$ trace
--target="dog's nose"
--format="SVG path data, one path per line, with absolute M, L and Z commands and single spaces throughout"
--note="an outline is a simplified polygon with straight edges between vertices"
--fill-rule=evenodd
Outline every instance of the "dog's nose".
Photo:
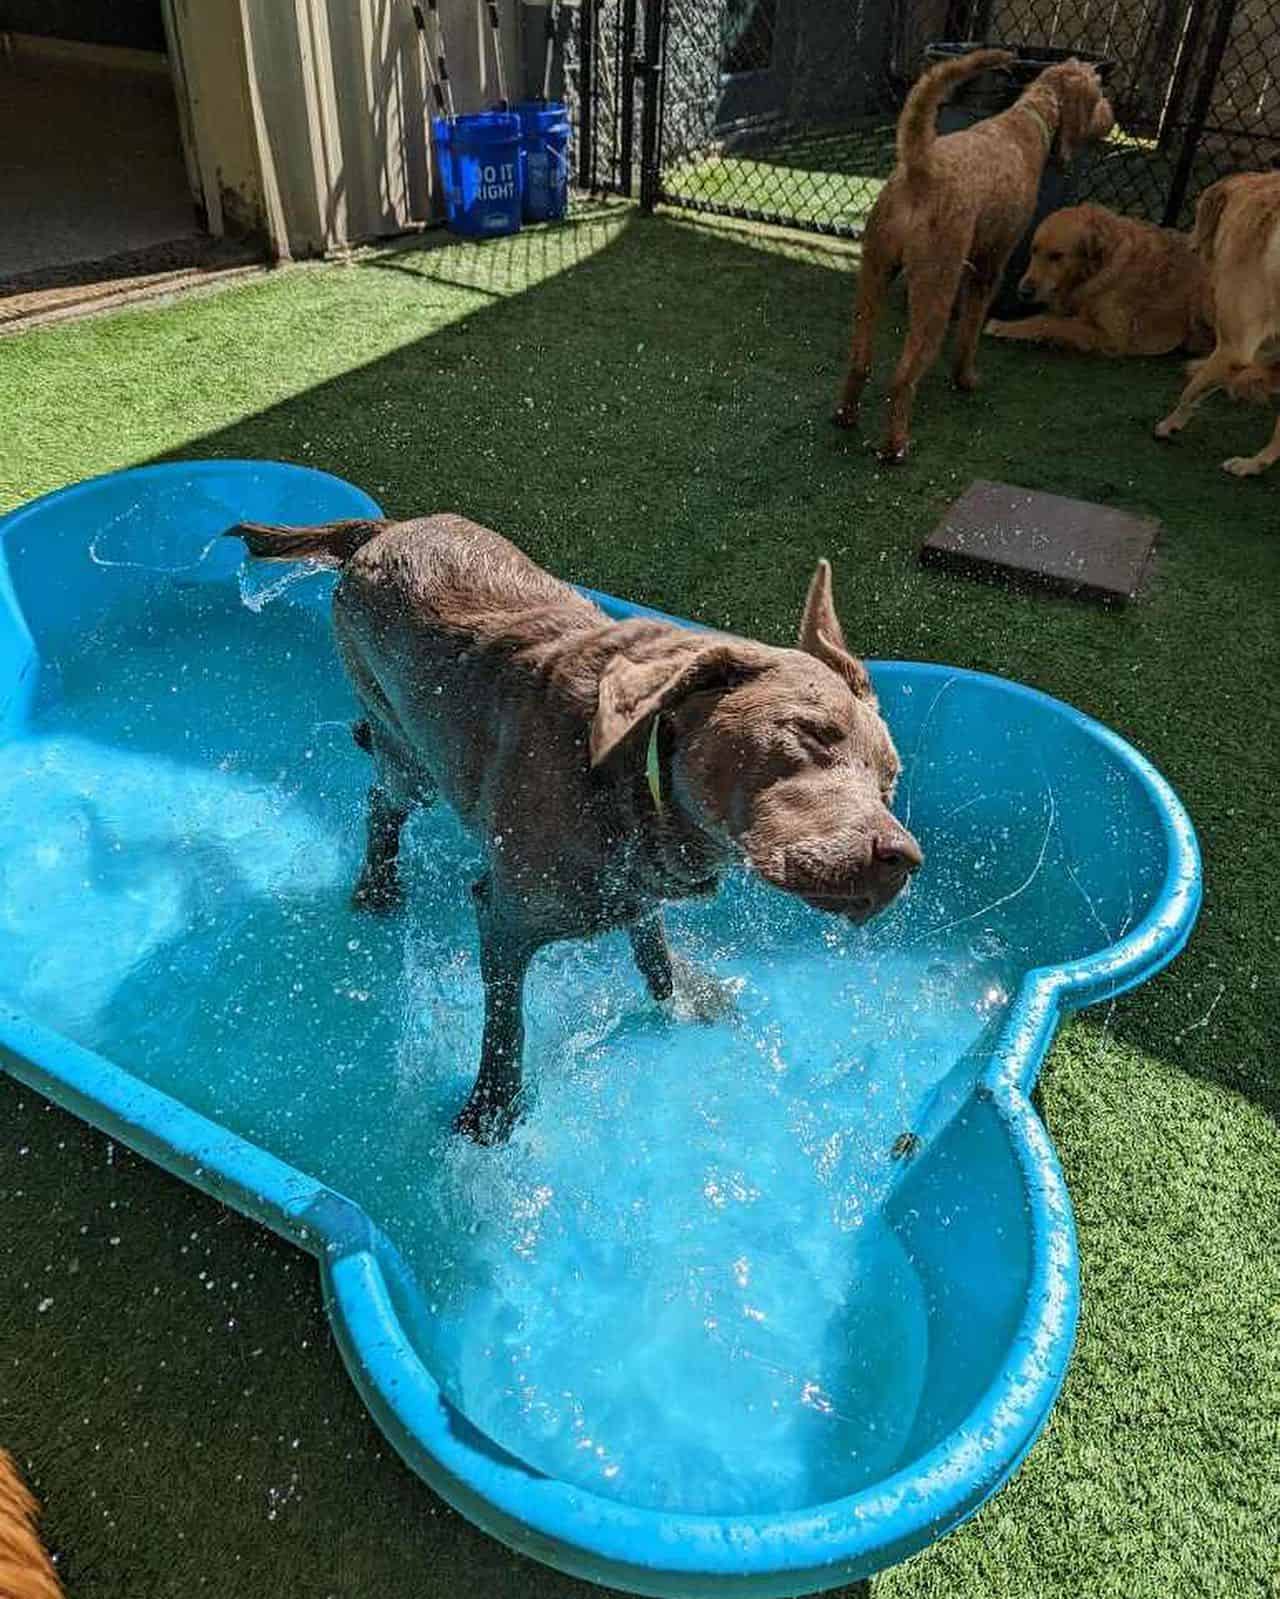
M 916 840 L 905 828 L 896 825 L 876 835 L 873 841 L 873 855 L 876 862 L 889 871 L 914 872 L 923 864 L 923 854 Z
M 1018 297 L 1025 302 L 1033 301 L 1036 297 L 1035 285 L 1025 278 L 1018 285 Z

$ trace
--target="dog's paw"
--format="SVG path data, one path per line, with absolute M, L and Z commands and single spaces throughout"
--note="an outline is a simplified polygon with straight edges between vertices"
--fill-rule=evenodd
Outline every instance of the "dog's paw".
M 853 407 L 841 405 L 833 413 L 831 417 L 832 425 L 844 431 L 851 431 L 856 427 L 858 419 L 858 410 Z
M 985 335 L 996 338 L 1006 338 L 1010 336 L 1010 331 L 1013 325 L 1007 321 L 993 318 L 988 320 L 983 330 Z
M 390 915 L 397 911 L 403 903 L 403 892 L 397 873 L 369 873 L 362 873 L 352 892 L 351 905 L 354 910 L 380 915 Z
M 1182 424 L 1174 421 L 1171 416 L 1155 424 L 1153 431 L 1154 437 L 1158 440 L 1167 442 L 1173 439 L 1181 430 Z
M 886 466 L 899 466 L 906 462 L 909 452 L 909 444 L 905 441 L 899 443 L 890 441 L 882 445 L 875 453 L 880 464 Z
M 523 1096 L 517 1095 L 505 1102 L 496 1103 L 487 1096 L 477 1095 L 474 1090 L 452 1124 L 452 1130 L 482 1147 L 491 1148 L 506 1143 L 521 1117 L 523 1109 Z
M 673 993 L 666 1003 L 680 1020 L 709 1023 L 722 1019 L 733 1010 L 740 985 L 716 979 L 692 963 L 672 955 Z
M 965 393 L 974 393 L 979 387 L 980 381 L 976 371 L 961 371 L 953 374 L 953 385 L 958 392 Z
M 1266 464 L 1255 457 L 1232 457 L 1222 463 L 1222 470 L 1231 475 L 1240 478 L 1259 475 L 1266 469 Z

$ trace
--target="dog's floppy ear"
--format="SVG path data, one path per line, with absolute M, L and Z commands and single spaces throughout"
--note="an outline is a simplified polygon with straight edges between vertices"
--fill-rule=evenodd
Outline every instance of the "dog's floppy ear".
M 1114 114 L 1109 103 L 1102 95 L 1101 84 L 1096 69 L 1073 58 L 1063 65 L 1074 70 L 1061 76 L 1058 81 L 1059 119 L 1056 146 L 1057 160 L 1063 168 L 1070 165 L 1079 147 L 1090 141 L 1105 138 L 1114 126 Z
M 727 689 L 753 675 L 761 666 L 748 645 L 732 639 L 715 639 L 695 651 L 673 650 L 648 660 L 634 660 L 620 654 L 610 661 L 600 676 L 597 709 L 591 725 L 589 742 L 590 764 L 593 769 L 609 758 L 631 735 L 657 715 L 695 693 Z
M 1091 270 L 1096 272 L 1104 266 L 1111 251 L 1112 231 L 1107 214 L 1098 207 L 1091 206 L 1086 208 L 1080 242 L 1081 253 Z
M 832 570 L 829 562 L 824 559 L 819 562 L 808 591 L 799 634 L 799 648 L 817 658 L 843 678 L 857 697 L 868 698 L 872 696 L 872 686 L 865 669 L 848 648 L 834 605 L 832 593 Z

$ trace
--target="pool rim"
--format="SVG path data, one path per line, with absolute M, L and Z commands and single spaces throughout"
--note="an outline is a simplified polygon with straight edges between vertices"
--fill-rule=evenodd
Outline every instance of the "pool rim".
M 1029 1097 L 1062 1013 L 1123 994 L 1155 974 L 1185 947 L 1203 896 L 1200 854 L 1191 820 L 1166 779 L 1115 732 L 1053 696 L 994 675 L 919 662 L 867 662 L 873 678 L 947 689 L 952 682 L 975 681 L 1062 717 L 1134 775 L 1159 818 L 1168 860 L 1163 883 L 1142 921 L 1113 944 L 1078 960 L 1025 972 L 975 1091 L 995 1108 L 1019 1166 L 1029 1218 L 1031 1278 L 1021 1318 L 999 1372 L 964 1420 L 925 1454 L 855 1494 L 796 1511 L 718 1516 L 642 1509 L 589 1492 L 521 1465 L 458 1417 L 415 1352 L 392 1300 L 391 1279 L 403 1274 L 395 1247 L 354 1201 L 132 1076 L 121 1067 L 9 1008 L 0 1006 L 0 1064 L 20 1081 L 187 1182 L 275 1231 L 319 1259 L 328 1314 L 351 1376 L 377 1423 L 413 1469 L 469 1519 L 524 1553 L 579 1576 L 645 1593 L 686 1595 L 722 1590 L 764 1595 L 817 1591 L 893 1565 L 965 1520 L 1014 1472 L 1046 1422 L 1071 1358 L 1079 1305 L 1078 1255 L 1069 1196 L 1053 1144 Z M 302 474 L 334 486 L 334 516 L 382 516 L 373 498 L 334 475 L 286 463 L 211 459 L 124 469 L 50 492 L 0 517 L 0 606 L 21 618 L 9 581 L 3 547 L 16 528 L 53 506 L 113 481 L 248 474 Z M 612 614 L 673 617 L 586 590 Z

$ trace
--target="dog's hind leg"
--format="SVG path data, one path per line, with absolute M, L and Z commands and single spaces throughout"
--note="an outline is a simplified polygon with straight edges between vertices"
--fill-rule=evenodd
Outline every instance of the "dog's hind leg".
M 908 266 L 909 331 L 891 386 L 887 434 L 878 456 L 886 464 L 897 464 L 905 460 L 909 449 L 911 416 L 916 388 L 922 376 L 935 363 L 946 334 L 951 308 L 955 300 L 963 267 L 961 259 L 952 259 L 943 245 L 937 257 Z
M 416 763 L 411 782 L 404 774 L 404 759 L 396 756 L 397 742 L 381 721 L 361 719 L 352 724 L 352 737 L 357 746 L 370 755 L 377 773 L 368 795 L 365 856 L 352 896 L 353 907 L 385 914 L 398 909 L 403 896 L 397 867 L 402 828 L 415 807 L 432 805 L 438 793 L 434 780 Z
M 1004 266 L 984 262 L 965 269 L 960 288 L 957 324 L 954 336 L 952 374 L 955 387 L 970 393 L 978 387 L 976 359 L 979 340 Z
M 455 1130 L 486 1146 L 505 1142 L 518 1117 L 524 1041 L 523 1004 L 524 981 L 537 943 L 520 935 L 503 914 L 491 877 L 486 876 L 472 886 L 480 937 L 480 966 L 485 994 L 485 1017 L 480 1068 L 468 1099 L 453 1123 Z
M 859 270 L 853 331 L 845 378 L 833 420 L 840 428 L 851 429 L 856 425 L 862 395 L 870 373 L 874 333 L 891 281 L 898 263 L 873 230 L 866 235 Z
M 1197 407 L 1207 395 L 1225 386 L 1233 375 L 1244 363 L 1239 355 L 1220 342 L 1208 359 L 1194 364 L 1191 378 L 1171 413 L 1155 425 L 1154 432 L 1158 439 L 1167 439 L 1179 432 L 1186 426 Z
M 1231 458 L 1223 462 L 1223 470 L 1234 476 L 1241 477 L 1258 475 L 1280 460 L 1280 416 L 1278 416 L 1273 434 L 1269 443 L 1254 456 Z
M 375 782 L 369 791 L 365 856 L 352 896 L 352 905 L 358 909 L 387 913 L 397 909 L 402 899 L 398 862 L 401 833 L 411 809 L 398 803 L 381 783 Z

